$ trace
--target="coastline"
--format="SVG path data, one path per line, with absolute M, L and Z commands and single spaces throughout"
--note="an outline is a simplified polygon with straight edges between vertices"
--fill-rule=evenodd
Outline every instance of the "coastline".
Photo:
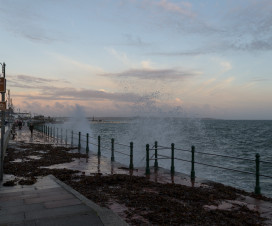
M 191 224 L 209 224 L 216 221 L 212 218 L 216 215 L 220 217 L 223 212 L 225 216 L 224 221 L 234 222 L 238 223 L 239 218 L 244 222 L 260 224 L 271 224 L 272 220 L 272 203 L 271 199 L 261 200 L 266 198 L 259 196 L 257 200 L 249 193 L 227 186 L 216 183 L 211 183 L 207 181 L 197 181 L 193 184 L 190 184 L 190 180 L 181 174 L 176 174 L 173 182 L 169 174 L 163 170 L 159 171 L 157 177 L 146 178 L 142 169 L 134 170 L 132 175 L 127 168 L 117 163 L 112 164 L 106 158 L 100 157 L 90 153 L 88 157 L 83 154 L 69 152 L 70 148 L 53 145 L 49 142 L 46 143 L 39 133 L 35 131 L 33 139 L 29 137 L 29 132 L 23 130 L 11 144 L 8 150 L 8 155 L 5 162 L 5 171 L 9 173 L 14 173 L 17 178 L 13 183 L 34 183 L 39 177 L 52 174 L 62 181 L 99 205 L 109 208 L 116 213 L 130 224 L 135 225 L 142 223 L 151 224 L 168 223 L 178 224 L 182 223 Z M 50 168 L 51 165 L 62 163 L 68 167 L 68 162 L 82 168 L 80 171 L 73 171 L 69 168 L 63 169 L 61 165 Z M 94 168 L 83 170 L 84 166 L 84 161 L 92 161 Z M 52 150 L 51 156 L 46 153 L 47 161 L 44 157 L 41 151 Z M 41 165 L 50 167 L 48 168 L 39 168 Z M 163 214 L 164 218 L 158 218 L 159 214 Z M 17 167 L 17 171 L 14 171 L 14 163 Z M 31 165 L 31 168 L 25 169 L 27 165 Z M 19 177 L 26 177 L 23 181 Z M 187 215 L 192 217 L 187 220 Z M 170 221 L 166 221 L 167 215 Z M 267 216 L 268 220 L 262 218 Z

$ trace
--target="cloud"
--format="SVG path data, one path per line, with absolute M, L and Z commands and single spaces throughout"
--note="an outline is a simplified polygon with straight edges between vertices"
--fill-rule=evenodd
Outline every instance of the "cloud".
M 81 62 L 70 58 L 61 54 L 54 52 L 50 52 L 49 54 L 51 55 L 59 61 L 65 64 L 67 67 L 72 65 L 74 67 L 78 68 L 80 70 L 89 72 L 94 73 L 102 73 L 105 71 L 102 68 L 88 64 L 84 63 Z
M 152 52 L 148 53 L 148 55 L 152 55 L 165 56 L 194 56 L 206 54 L 208 54 L 211 52 L 208 52 L 203 49 L 204 50 L 198 49 L 200 50 L 196 50 L 180 51 L 176 51 L 168 52 L 170 51 Z
M 151 67 L 152 62 L 150 61 L 143 61 L 142 60 L 141 65 L 144 69 L 152 69 L 152 65 Z
M 271 51 L 272 49 L 272 35 L 271 38 L 267 40 L 253 40 L 249 42 L 243 43 L 238 42 L 236 43 L 230 44 L 229 47 L 230 49 L 244 51 Z
M 198 71 L 188 70 L 168 69 L 151 69 L 146 68 L 142 69 L 132 69 L 118 73 L 106 73 L 102 76 L 120 77 L 143 79 L 154 80 L 152 79 L 159 80 L 177 80 L 184 79 L 189 77 L 196 76 L 201 74 L 202 73 Z
M 10 87 L 14 87 L 28 89 L 46 89 L 50 88 L 52 83 L 56 84 L 58 83 L 63 85 L 64 84 L 69 84 L 69 82 L 64 80 L 53 79 L 37 77 L 38 76 L 26 75 L 9 75 L 9 79 L 7 85 Z
M 224 61 L 225 62 L 221 62 L 220 65 L 222 69 L 223 72 L 226 72 L 232 69 L 232 66 L 230 62 Z
M 126 65 L 131 66 L 133 66 L 134 65 L 128 57 L 126 53 L 120 52 L 116 50 L 113 48 L 105 48 L 111 55 L 119 61 Z
M 134 46 L 139 47 L 146 47 L 151 45 L 152 44 L 143 41 L 141 37 L 137 36 L 134 36 L 130 34 L 124 34 L 124 36 L 126 40 L 126 45 Z
M 75 100 L 73 101 L 80 100 L 84 101 L 93 100 L 105 100 L 123 102 L 133 102 L 137 101 L 140 97 L 140 95 L 132 93 L 117 93 L 119 92 L 111 93 L 103 91 L 94 90 L 80 89 L 75 89 L 71 87 L 65 87 L 61 88 L 59 87 L 49 86 L 47 87 L 40 87 L 40 89 L 39 93 L 31 94 L 32 93 L 24 94 L 14 94 L 11 96 L 18 97 L 22 97 L 31 100 Z
M 46 26 L 46 22 L 49 18 L 44 17 L 44 15 L 37 13 L 37 9 L 41 7 L 38 2 L 31 1 L 31 4 L 26 2 L 16 1 L 17 2 L 12 1 L 8 1 L 4 3 L 6 4 L 2 4 L 0 10 L 1 11 L 0 18 L 0 26 L 2 25 L 7 31 L 23 37 L 31 41 L 47 43 L 59 40 L 64 40 L 61 38 L 57 37 L 58 31 L 54 31 L 50 29 Z
M 170 1 L 166 0 L 162 0 L 158 2 L 156 1 L 154 1 L 153 4 L 158 6 L 166 11 L 173 13 L 177 13 L 183 15 L 191 17 L 195 16 L 195 15 L 191 10 L 191 4 L 189 3 L 180 4 L 176 4 Z
M 196 34 L 199 39 L 205 40 L 195 44 L 195 48 L 185 50 L 181 49 L 176 51 L 159 51 L 150 53 L 151 55 L 168 56 L 191 56 L 230 51 L 238 51 L 247 52 L 258 51 L 263 52 L 272 50 L 272 3 L 268 0 L 260 0 L 258 1 L 251 1 L 243 2 L 243 4 L 230 4 L 222 12 L 218 11 L 217 20 L 211 22 L 203 15 L 192 13 L 194 17 L 187 16 L 182 19 L 172 16 L 166 17 L 165 15 L 163 22 L 167 24 L 168 28 L 171 28 L 178 33 L 182 33 L 186 35 Z M 164 5 L 164 8 L 170 10 L 170 9 L 178 11 L 178 8 L 169 6 L 173 3 L 169 1 L 160 1 L 161 6 Z M 210 3 L 206 3 L 203 7 L 211 7 Z

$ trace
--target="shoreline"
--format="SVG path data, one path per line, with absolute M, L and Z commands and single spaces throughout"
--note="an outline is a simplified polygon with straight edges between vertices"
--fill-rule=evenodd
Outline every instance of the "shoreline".
M 175 176 L 175 183 L 172 183 L 170 174 L 167 181 L 160 171 L 158 177 L 145 178 L 141 169 L 135 170 L 135 175 L 130 175 L 127 169 L 122 168 L 121 164 L 112 164 L 101 156 L 99 165 L 97 156 L 92 154 L 88 158 L 83 154 L 69 153 L 68 149 L 64 147 L 54 147 L 50 144 L 42 143 L 40 137 L 39 133 L 35 131 L 33 139 L 29 139 L 29 133 L 21 134 L 21 138 L 11 144 L 14 153 L 13 160 L 21 158 L 22 162 L 12 162 L 12 156 L 9 156 L 12 149 L 8 149 L 8 157 L 5 163 L 6 170 L 9 163 L 14 170 L 14 164 L 22 169 L 14 173 L 18 176 L 28 176 L 28 180 L 22 181 L 21 183 L 28 183 L 35 182 L 34 177 L 49 175 L 49 173 L 55 175 L 56 177 L 99 205 L 108 207 L 133 226 L 141 223 L 160 224 L 156 220 L 160 213 L 165 216 L 170 214 L 173 224 L 187 223 L 190 224 L 208 224 L 215 221 L 210 214 L 224 214 L 230 217 L 223 219 L 226 221 L 235 219 L 238 223 L 238 215 L 243 216 L 244 220 L 251 220 L 257 223 L 264 224 L 266 223 L 261 217 L 269 217 L 267 224 L 272 222 L 272 199 L 267 198 L 267 201 L 263 201 L 250 197 L 250 193 L 216 183 L 209 183 L 197 181 L 194 185 L 189 186 L 188 180 L 182 180 L 181 174 Z M 92 161 L 93 165 L 93 172 L 81 170 L 80 172 L 69 169 L 59 169 L 41 168 L 38 170 L 33 165 L 37 167 L 42 166 L 49 166 L 58 163 L 68 164 L 68 161 L 84 168 L 84 161 Z M 196 211 L 194 218 L 197 219 L 201 217 L 207 218 L 205 222 L 200 221 L 194 222 L 194 219 L 187 219 L 185 215 L 180 219 L 180 209 L 187 215 L 191 215 Z M 41 152 L 52 148 L 52 155 L 45 153 L 46 159 Z M 147 199 L 152 205 L 157 202 L 158 213 L 146 201 Z M 267 211 L 262 213 L 264 202 L 268 207 Z M 183 185 L 177 183 L 176 178 L 180 178 L 180 182 L 184 181 Z M 192 203 L 199 208 L 195 210 L 190 203 Z M 30 169 L 22 170 L 32 164 Z M 91 194 L 90 190 L 97 191 Z M 174 212 L 176 207 L 179 212 Z M 19 179 L 13 183 L 19 183 Z M 58 155 L 57 151 L 63 153 Z M 47 161 L 51 157 L 52 161 Z M 76 157 L 76 161 L 72 160 Z M 13 169 L 9 169 L 11 173 Z

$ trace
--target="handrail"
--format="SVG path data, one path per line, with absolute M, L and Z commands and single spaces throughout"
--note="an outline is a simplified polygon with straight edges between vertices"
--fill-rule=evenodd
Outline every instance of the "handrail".
M 124 144 L 116 142 L 114 143 L 121 146 L 130 147 L 129 145 Z
M 129 156 L 131 155 L 118 151 L 115 150 L 115 152 L 128 156 Z
M 149 165 L 149 160 L 154 160 L 154 167 L 157 168 L 158 164 L 157 160 L 162 159 L 171 159 L 171 174 L 173 175 L 175 171 L 174 160 L 184 161 L 192 164 L 191 171 L 191 179 L 195 179 L 194 163 L 196 164 L 225 170 L 242 173 L 253 175 L 256 175 L 256 181 L 255 194 L 260 194 L 259 177 L 272 178 L 272 176 L 264 175 L 259 173 L 259 164 L 261 163 L 272 164 L 270 161 L 260 160 L 260 155 L 256 153 L 256 159 L 237 157 L 230 155 L 221 154 L 204 152 L 200 151 L 195 151 L 195 147 L 192 146 L 191 150 L 179 148 L 175 148 L 174 142 L 171 145 L 171 147 L 169 147 L 158 145 L 157 140 L 154 145 L 149 149 L 149 145 L 146 145 L 146 174 L 150 174 Z M 111 142 L 111 147 L 105 146 L 105 142 L 101 146 L 101 136 L 96 137 L 90 136 L 87 132 L 87 134 L 78 133 L 73 133 L 72 129 L 72 137 L 70 140 L 72 146 L 74 141 L 78 141 L 78 149 L 81 149 L 81 142 L 86 142 L 86 153 L 89 149 L 88 145 L 90 144 L 94 145 L 98 147 L 98 157 L 101 153 L 101 148 L 107 151 L 111 151 L 111 161 L 114 161 L 114 153 L 119 153 L 126 156 L 130 156 L 130 168 L 134 169 L 133 168 L 133 141 L 129 145 L 117 142 L 116 143 L 112 137 Z M 245 171 L 233 168 L 230 168 L 222 166 L 217 166 L 212 164 L 195 161 L 195 154 L 198 154 L 208 156 L 214 156 L 232 159 L 248 161 L 256 163 L 256 172 Z M 62 128 L 59 135 L 57 127 L 57 135 L 55 132 L 55 126 L 53 134 L 52 129 L 46 126 L 42 129 L 42 132 L 49 136 L 59 139 L 67 144 L 67 128 L 66 131 L 66 139 L 65 137 L 65 132 L 63 137 Z M 187 152 L 191 153 L 191 160 L 186 159 L 175 156 L 175 151 Z M 123 152 L 124 151 L 115 150 L 114 145 L 117 145 L 129 148 L 130 154 Z M 159 154 L 157 152 L 161 150 L 170 150 L 171 152 L 170 156 Z M 149 158 L 149 151 L 155 151 L 151 158 Z M 89 137 L 93 139 L 98 142 L 93 142 L 95 143 L 89 141 Z

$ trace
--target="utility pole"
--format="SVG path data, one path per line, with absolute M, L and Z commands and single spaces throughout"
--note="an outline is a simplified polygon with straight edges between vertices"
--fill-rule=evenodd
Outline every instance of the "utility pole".
M 1 154 L 0 177 L 0 181 L 4 180 L 3 179 L 3 172 L 4 154 L 4 145 L 5 127 L 5 114 L 6 106 L 5 101 L 6 85 L 5 72 L 5 68 L 6 64 L 4 63 L 2 64 L 1 62 L 2 68 L 3 79 L 2 77 L 0 78 L 2 83 L 3 83 L 3 86 L 1 90 L 2 100 L 1 105 L 4 107 L 1 110 L 1 145 Z

